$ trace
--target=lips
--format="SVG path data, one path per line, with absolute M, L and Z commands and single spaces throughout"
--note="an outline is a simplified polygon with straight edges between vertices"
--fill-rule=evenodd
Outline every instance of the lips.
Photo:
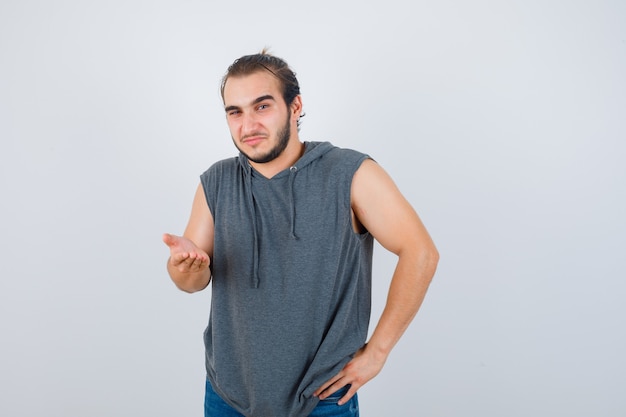
M 253 146 L 259 143 L 266 138 L 264 137 L 266 136 L 255 135 L 251 135 L 253 136 L 248 136 L 243 139 L 242 142 L 248 145 Z

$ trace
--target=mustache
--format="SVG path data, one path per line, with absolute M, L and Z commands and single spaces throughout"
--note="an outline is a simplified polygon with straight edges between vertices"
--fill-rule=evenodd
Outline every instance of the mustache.
M 242 141 L 252 137 L 268 137 L 268 135 L 264 133 L 260 132 L 255 132 L 246 135 L 242 137 L 241 138 Z

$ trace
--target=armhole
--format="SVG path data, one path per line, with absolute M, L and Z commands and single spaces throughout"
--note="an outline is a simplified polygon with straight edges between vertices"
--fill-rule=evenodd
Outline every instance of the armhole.
M 366 160 L 371 160 L 375 162 L 375 160 L 368 155 L 363 154 L 362 157 L 357 160 L 356 167 L 353 171 L 351 175 L 349 190 L 350 209 L 351 217 L 350 221 L 353 232 L 360 237 L 368 236 L 369 232 L 365 227 L 359 220 L 355 212 L 352 207 L 352 187 L 355 175 L 362 165 Z
M 210 199 L 209 188 L 209 179 L 211 175 L 210 174 L 208 170 L 200 176 L 200 181 L 203 189 L 205 200 L 209 209 L 210 212 L 213 217 L 214 220 L 215 218 L 214 208 L 213 206 L 211 197 Z

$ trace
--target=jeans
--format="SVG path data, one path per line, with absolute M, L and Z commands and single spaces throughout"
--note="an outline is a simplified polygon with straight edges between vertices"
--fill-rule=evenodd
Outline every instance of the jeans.
M 359 417 L 359 410 L 357 393 L 354 394 L 348 402 L 340 406 L 336 404 L 345 394 L 348 390 L 350 386 L 345 386 L 322 401 L 321 399 L 316 407 L 308 417 Z
M 344 387 L 324 400 L 320 400 L 318 404 L 309 417 L 359 417 L 358 399 L 356 394 L 345 404 L 341 406 L 337 406 L 337 402 L 347 391 L 349 387 Z M 205 417 L 245 417 L 230 406 L 215 393 L 207 379 L 206 383 L 204 411 Z

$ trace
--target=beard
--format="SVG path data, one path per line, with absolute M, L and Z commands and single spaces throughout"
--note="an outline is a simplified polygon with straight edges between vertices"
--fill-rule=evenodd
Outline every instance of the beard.
M 271 161 L 277 158 L 286 148 L 289 142 L 290 136 L 290 119 L 288 114 L 287 120 L 285 124 L 282 129 L 278 132 L 277 137 L 278 140 L 275 146 L 266 153 L 255 157 L 252 157 L 241 150 L 234 139 L 233 140 L 236 146 L 243 155 L 249 160 L 256 163 L 266 163 Z

